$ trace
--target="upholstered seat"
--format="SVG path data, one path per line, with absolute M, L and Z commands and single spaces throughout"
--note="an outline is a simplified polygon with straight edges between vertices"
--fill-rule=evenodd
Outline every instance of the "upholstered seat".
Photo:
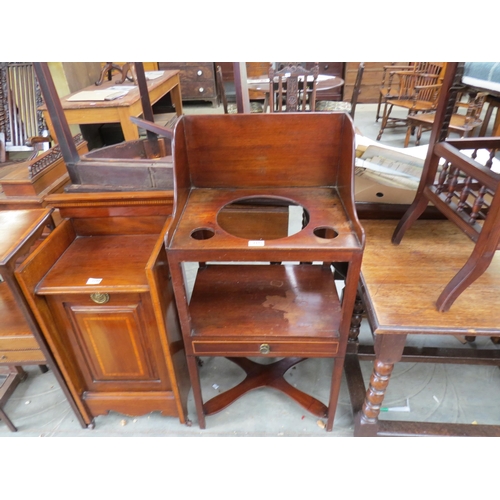
M 324 101 L 326 100 L 316 101 L 315 111 L 331 112 L 332 111 L 341 111 L 349 113 L 354 120 L 354 116 L 361 85 L 362 78 L 364 70 L 364 62 L 361 62 L 359 65 L 351 99 L 351 101 Z
M 316 101 L 316 111 L 344 111 L 350 113 L 352 108 L 351 103 L 344 101 Z
M 262 113 L 264 112 L 264 108 L 262 103 L 255 101 L 250 101 L 251 114 L 252 113 Z M 230 114 L 235 114 L 238 112 L 237 109 L 237 104 L 235 103 L 227 103 L 227 113 Z

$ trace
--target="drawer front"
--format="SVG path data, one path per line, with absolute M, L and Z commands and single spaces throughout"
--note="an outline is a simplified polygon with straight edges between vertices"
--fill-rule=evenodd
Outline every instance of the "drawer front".
M 214 66 L 212 62 L 163 62 L 158 64 L 160 69 L 176 69 L 180 70 L 181 91 L 183 99 L 204 99 L 208 98 L 212 99 L 217 96 L 216 90 Z
M 315 357 L 333 357 L 338 353 L 339 345 L 339 341 L 316 341 L 312 342 L 282 341 L 236 341 L 226 342 L 228 341 L 206 340 L 200 341 L 194 340 L 192 343 L 193 354 L 201 356 L 236 356 L 269 357 L 292 356 Z
M 215 83 L 213 82 L 207 81 L 205 82 L 189 82 L 181 83 L 181 91 L 183 99 L 187 98 L 194 99 L 215 98 L 216 94 Z
M 344 66 L 344 62 L 318 62 L 320 74 L 325 74 L 343 77 Z M 309 63 L 306 65 L 312 67 L 315 63 Z
M 46 358 L 40 349 L 35 349 L 31 350 L 5 351 L 0 351 L 0 364 L 9 364 L 20 363 L 27 364 L 31 363 L 36 364 L 45 362 Z
M 202 65 L 198 66 L 189 66 L 184 68 L 180 70 L 181 81 L 210 81 L 214 81 L 214 73 L 213 66 L 209 65 Z
M 40 346 L 36 340 L 32 335 L 27 335 L 23 336 L 11 337 L 4 338 L 0 337 L 0 351 L 26 350 L 38 350 Z

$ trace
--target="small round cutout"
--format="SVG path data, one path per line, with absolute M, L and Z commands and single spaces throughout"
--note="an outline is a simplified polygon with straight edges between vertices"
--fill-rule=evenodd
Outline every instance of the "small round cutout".
M 209 228 L 198 228 L 192 231 L 190 236 L 194 239 L 199 240 L 206 240 L 212 238 L 215 234 L 214 230 L 213 230 Z
M 381 192 L 378 192 L 377 191 L 376 196 L 380 198 L 384 196 L 385 195 Z
M 317 237 L 324 239 L 333 239 L 338 236 L 338 232 L 334 229 L 331 227 L 325 226 L 321 226 L 314 229 L 313 232 Z

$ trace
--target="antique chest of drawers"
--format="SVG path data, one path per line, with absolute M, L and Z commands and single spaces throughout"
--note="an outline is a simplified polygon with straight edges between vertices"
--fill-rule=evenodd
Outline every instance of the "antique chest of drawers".
M 211 101 L 214 107 L 218 105 L 218 94 L 216 84 L 215 67 L 213 62 L 158 62 L 159 70 L 168 70 L 177 69 L 180 71 L 181 91 L 183 101 L 196 100 L 204 100 Z

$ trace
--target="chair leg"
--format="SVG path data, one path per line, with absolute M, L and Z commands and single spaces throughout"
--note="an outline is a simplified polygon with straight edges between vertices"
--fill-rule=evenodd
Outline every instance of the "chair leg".
M 412 128 L 410 124 L 407 128 L 406 136 L 405 137 L 404 148 L 408 147 L 412 130 Z
M 417 128 L 415 141 L 415 145 L 418 146 L 420 143 L 421 135 L 424 127 L 420 126 L 418 127 Z
M 203 407 L 203 402 L 200 382 L 198 362 L 196 357 L 192 356 L 187 356 L 187 362 L 190 379 L 193 392 L 193 396 L 197 413 L 198 422 L 200 429 L 205 429 L 206 427 L 205 415 Z
M 382 103 L 382 96 L 379 92 L 379 97 L 378 102 L 376 114 L 376 121 L 377 123 L 380 117 L 380 111 Z
M 384 111 L 383 114 L 381 127 L 379 133 L 377 137 L 377 141 L 381 139 L 383 132 L 387 125 L 389 115 L 392 109 L 392 105 L 388 106 L 387 102 L 384 107 Z
M 419 196 L 418 191 L 415 198 L 415 199 L 404 215 L 399 222 L 394 232 L 391 240 L 393 244 L 399 244 L 405 233 L 411 226 L 422 214 L 426 208 L 428 204 L 428 200 L 423 196 Z
M 437 308 L 440 312 L 444 312 L 448 311 L 454 302 L 464 290 L 481 276 L 486 270 L 490 264 L 494 256 L 494 252 L 489 252 L 489 255 L 479 254 L 474 250 L 465 264 L 446 286 L 440 295 L 436 303 Z

